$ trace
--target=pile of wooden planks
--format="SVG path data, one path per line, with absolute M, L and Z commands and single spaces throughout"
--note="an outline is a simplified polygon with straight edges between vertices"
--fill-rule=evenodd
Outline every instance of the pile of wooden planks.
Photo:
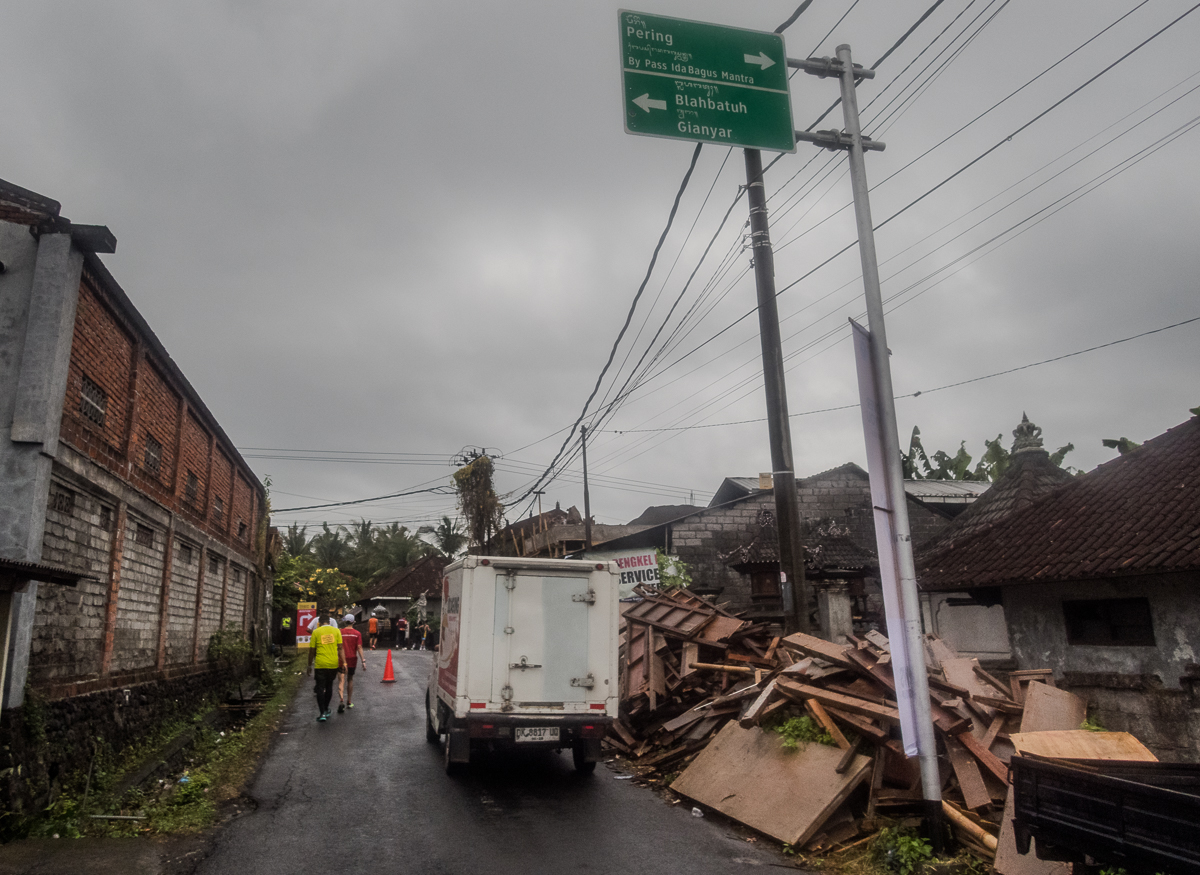
M 792 845 L 825 851 L 857 840 L 884 815 L 903 817 L 919 812 L 922 797 L 917 760 L 906 758 L 901 740 L 888 640 L 877 631 L 837 644 L 804 634 L 775 638 L 764 624 L 752 624 L 686 593 L 643 590 L 644 600 L 626 611 L 623 637 L 622 718 L 614 724 L 608 743 L 650 780 L 671 781 L 672 790 Z M 932 714 L 944 766 L 942 794 L 948 822 L 964 846 L 988 863 L 995 859 L 1002 810 L 1007 796 L 1007 763 L 1014 751 L 1011 733 L 1031 730 L 1021 722 L 1027 706 L 1070 710 L 1066 720 L 1082 721 L 1082 700 L 1054 687 L 1050 671 L 1019 672 L 1002 681 L 932 636 L 925 639 Z M 837 750 L 813 743 L 789 754 L 774 727 L 804 714 L 827 733 Z

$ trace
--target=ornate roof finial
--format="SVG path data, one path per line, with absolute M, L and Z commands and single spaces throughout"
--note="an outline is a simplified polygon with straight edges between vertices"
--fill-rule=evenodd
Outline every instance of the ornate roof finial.
M 1014 442 L 1011 453 L 1033 450 L 1043 450 L 1043 443 L 1041 437 L 1042 429 L 1029 421 L 1027 416 L 1023 411 L 1022 421 L 1013 432 Z

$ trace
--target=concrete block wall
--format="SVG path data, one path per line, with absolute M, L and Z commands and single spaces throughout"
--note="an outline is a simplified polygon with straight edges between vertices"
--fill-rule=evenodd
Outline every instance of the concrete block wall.
M 97 676 L 100 670 L 109 562 L 114 517 L 113 502 L 59 478 L 54 477 L 43 540 L 43 561 L 88 572 L 96 579 L 82 580 L 75 588 L 52 586 L 39 587 L 31 653 L 31 682 L 35 684 L 67 678 Z M 72 506 L 70 512 L 58 509 L 65 507 L 64 500 Z
M 154 667 L 157 661 L 158 633 L 161 602 L 162 572 L 166 549 L 165 532 L 153 521 L 130 510 L 125 527 L 113 645 L 110 667 L 114 673 Z
M 191 662 L 195 636 L 195 620 L 197 588 L 201 557 L 200 545 L 178 538 L 173 550 L 172 572 L 168 603 L 165 649 L 165 660 L 167 664 Z
M 222 602 L 224 579 L 228 564 L 217 555 L 210 553 L 206 558 L 206 565 L 203 588 L 201 613 L 198 631 L 202 654 L 210 638 L 221 626 Z

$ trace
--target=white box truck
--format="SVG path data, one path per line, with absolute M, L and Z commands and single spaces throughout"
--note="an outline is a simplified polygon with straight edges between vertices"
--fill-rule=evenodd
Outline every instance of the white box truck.
M 470 761 L 472 750 L 571 749 L 576 770 L 591 773 L 600 757 L 600 742 L 618 711 L 618 570 L 615 563 L 560 559 L 468 556 L 447 566 L 443 575 L 440 643 L 426 692 L 426 738 L 433 744 L 446 735 L 445 762 L 448 774 Z

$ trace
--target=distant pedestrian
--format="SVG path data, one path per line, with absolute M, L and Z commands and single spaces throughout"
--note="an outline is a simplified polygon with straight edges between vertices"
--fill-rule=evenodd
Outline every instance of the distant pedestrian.
M 431 628 L 427 621 L 423 621 L 416 629 L 416 638 L 419 643 L 414 649 L 425 650 L 431 632 Z
M 316 678 L 314 689 L 319 711 L 318 721 L 325 722 L 330 714 L 329 707 L 332 697 L 334 680 L 345 667 L 345 659 L 342 636 L 336 624 L 332 624 L 329 615 L 329 611 L 326 607 L 318 613 L 319 625 L 312 629 L 309 650 L 308 673 L 311 677 L 315 666 Z
M 372 650 L 376 649 L 379 627 L 379 621 L 376 616 L 372 616 L 368 622 L 369 644 Z
M 353 627 L 354 619 L 352 615 L 348 615 L 343 618 L 342 638 L 345 661 L 345 670 L 338 678 L 339 704 L 338 713 L 344 713 L 345 709 L 354 707 L 352 700 L 355 672 L 361 661 L 361 666 L 365 669 L 365 655 L 363 651 L 361 634 Z
M 393 647 L 398 649 L 403 646 L 405 634 L 407 626 L 407 622 L 402 614 L 392 619 Z

